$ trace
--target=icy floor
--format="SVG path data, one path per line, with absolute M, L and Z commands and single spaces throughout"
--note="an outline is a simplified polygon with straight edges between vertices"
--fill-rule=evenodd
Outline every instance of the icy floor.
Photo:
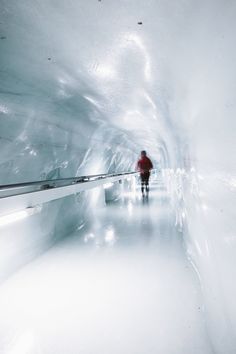
M 126 194 L 122 201 L 108 205 L 102 210 L 94 212 L 92 225 L 85 230 L 81 230 L 59 244 L 34 262 L 25 267 L 3 284 L 0 293 L 0 353 L 9 354 L 125 354 L 204 354 L 212 353 L 211 345 L 207 334 L 204 317 L 204 312 L 199 281 L 191 265 L 185 255 L 181 233 L 174 227 L 175 219 L 165 188 L 160 184 L 152 185 L 149 200 L 142 201 L 139 195 Z

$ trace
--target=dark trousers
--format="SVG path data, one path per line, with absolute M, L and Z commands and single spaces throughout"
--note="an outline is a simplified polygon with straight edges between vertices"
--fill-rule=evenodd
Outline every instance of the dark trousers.
M 146 192 L 150 191 L 149 190 L 149 184 L 150 172 L 145 172 L 140 174 L 141 182 L 141 190 L 143 194 L 144 191 L 144 185 L 146 188 Z

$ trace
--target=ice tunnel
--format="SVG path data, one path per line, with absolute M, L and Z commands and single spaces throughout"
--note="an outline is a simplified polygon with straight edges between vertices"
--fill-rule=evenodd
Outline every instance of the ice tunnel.
M 0 354 L 236 354 L 236 165 L 235 161 L 236 101 L 235 93 L 236 81 L 236 2 L 232 0 L 145 0 L 0 0 L 0 274 Z M 146 150 L 154 165 L 150 180 L 149 199 L 141 196 L 139 174 L 134 170 L 141 150 Z

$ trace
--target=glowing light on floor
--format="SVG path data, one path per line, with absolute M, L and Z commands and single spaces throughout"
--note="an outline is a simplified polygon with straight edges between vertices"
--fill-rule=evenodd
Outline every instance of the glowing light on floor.
M 114 244 L 116 238 L 115 237 L 114 229 L 112 228 L 110 228 L 106 231 L 105 238 L 106 243 L 111 244 L 111 245 Z
M 89 235 L 85 235 L 84 240 L 85 244 L 86 243 L 90 240 L 93 240 L 95 237 L 96 236 L 92 233 L 87 234 Z
M 37 206 L 37 207 L 28 208 L 24 210 L 1 216 L 0 217 L 0 228 L 1 226 L 5 226 L 7 225 L 24 219 L 28 217 L 41 211 L 41 207 Z
M 206 211 L 210 208 L 205 204 L 201 204 L 203 205 L 201 206 L 204 211 Z
M 129 215 L 132 215 L 133 209 L 133 205 L 131 201 L 129 201 L 127 207 Z

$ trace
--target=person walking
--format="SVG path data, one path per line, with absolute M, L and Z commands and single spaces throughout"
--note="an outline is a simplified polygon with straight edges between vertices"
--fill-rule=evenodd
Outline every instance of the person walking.
M 147 156 L 147 154 L 145 150 L 141 151 L 141 155 L 140 158 L 137 163 L 137 168 L 135 169 L 140 172 L 141 184 L 141 190 L 143 197 L 144 195 L 144 186 L 147 194 L 148 194 L 149 190 L 149 184 L 150 172 L 153 167 L 152 161 Z

